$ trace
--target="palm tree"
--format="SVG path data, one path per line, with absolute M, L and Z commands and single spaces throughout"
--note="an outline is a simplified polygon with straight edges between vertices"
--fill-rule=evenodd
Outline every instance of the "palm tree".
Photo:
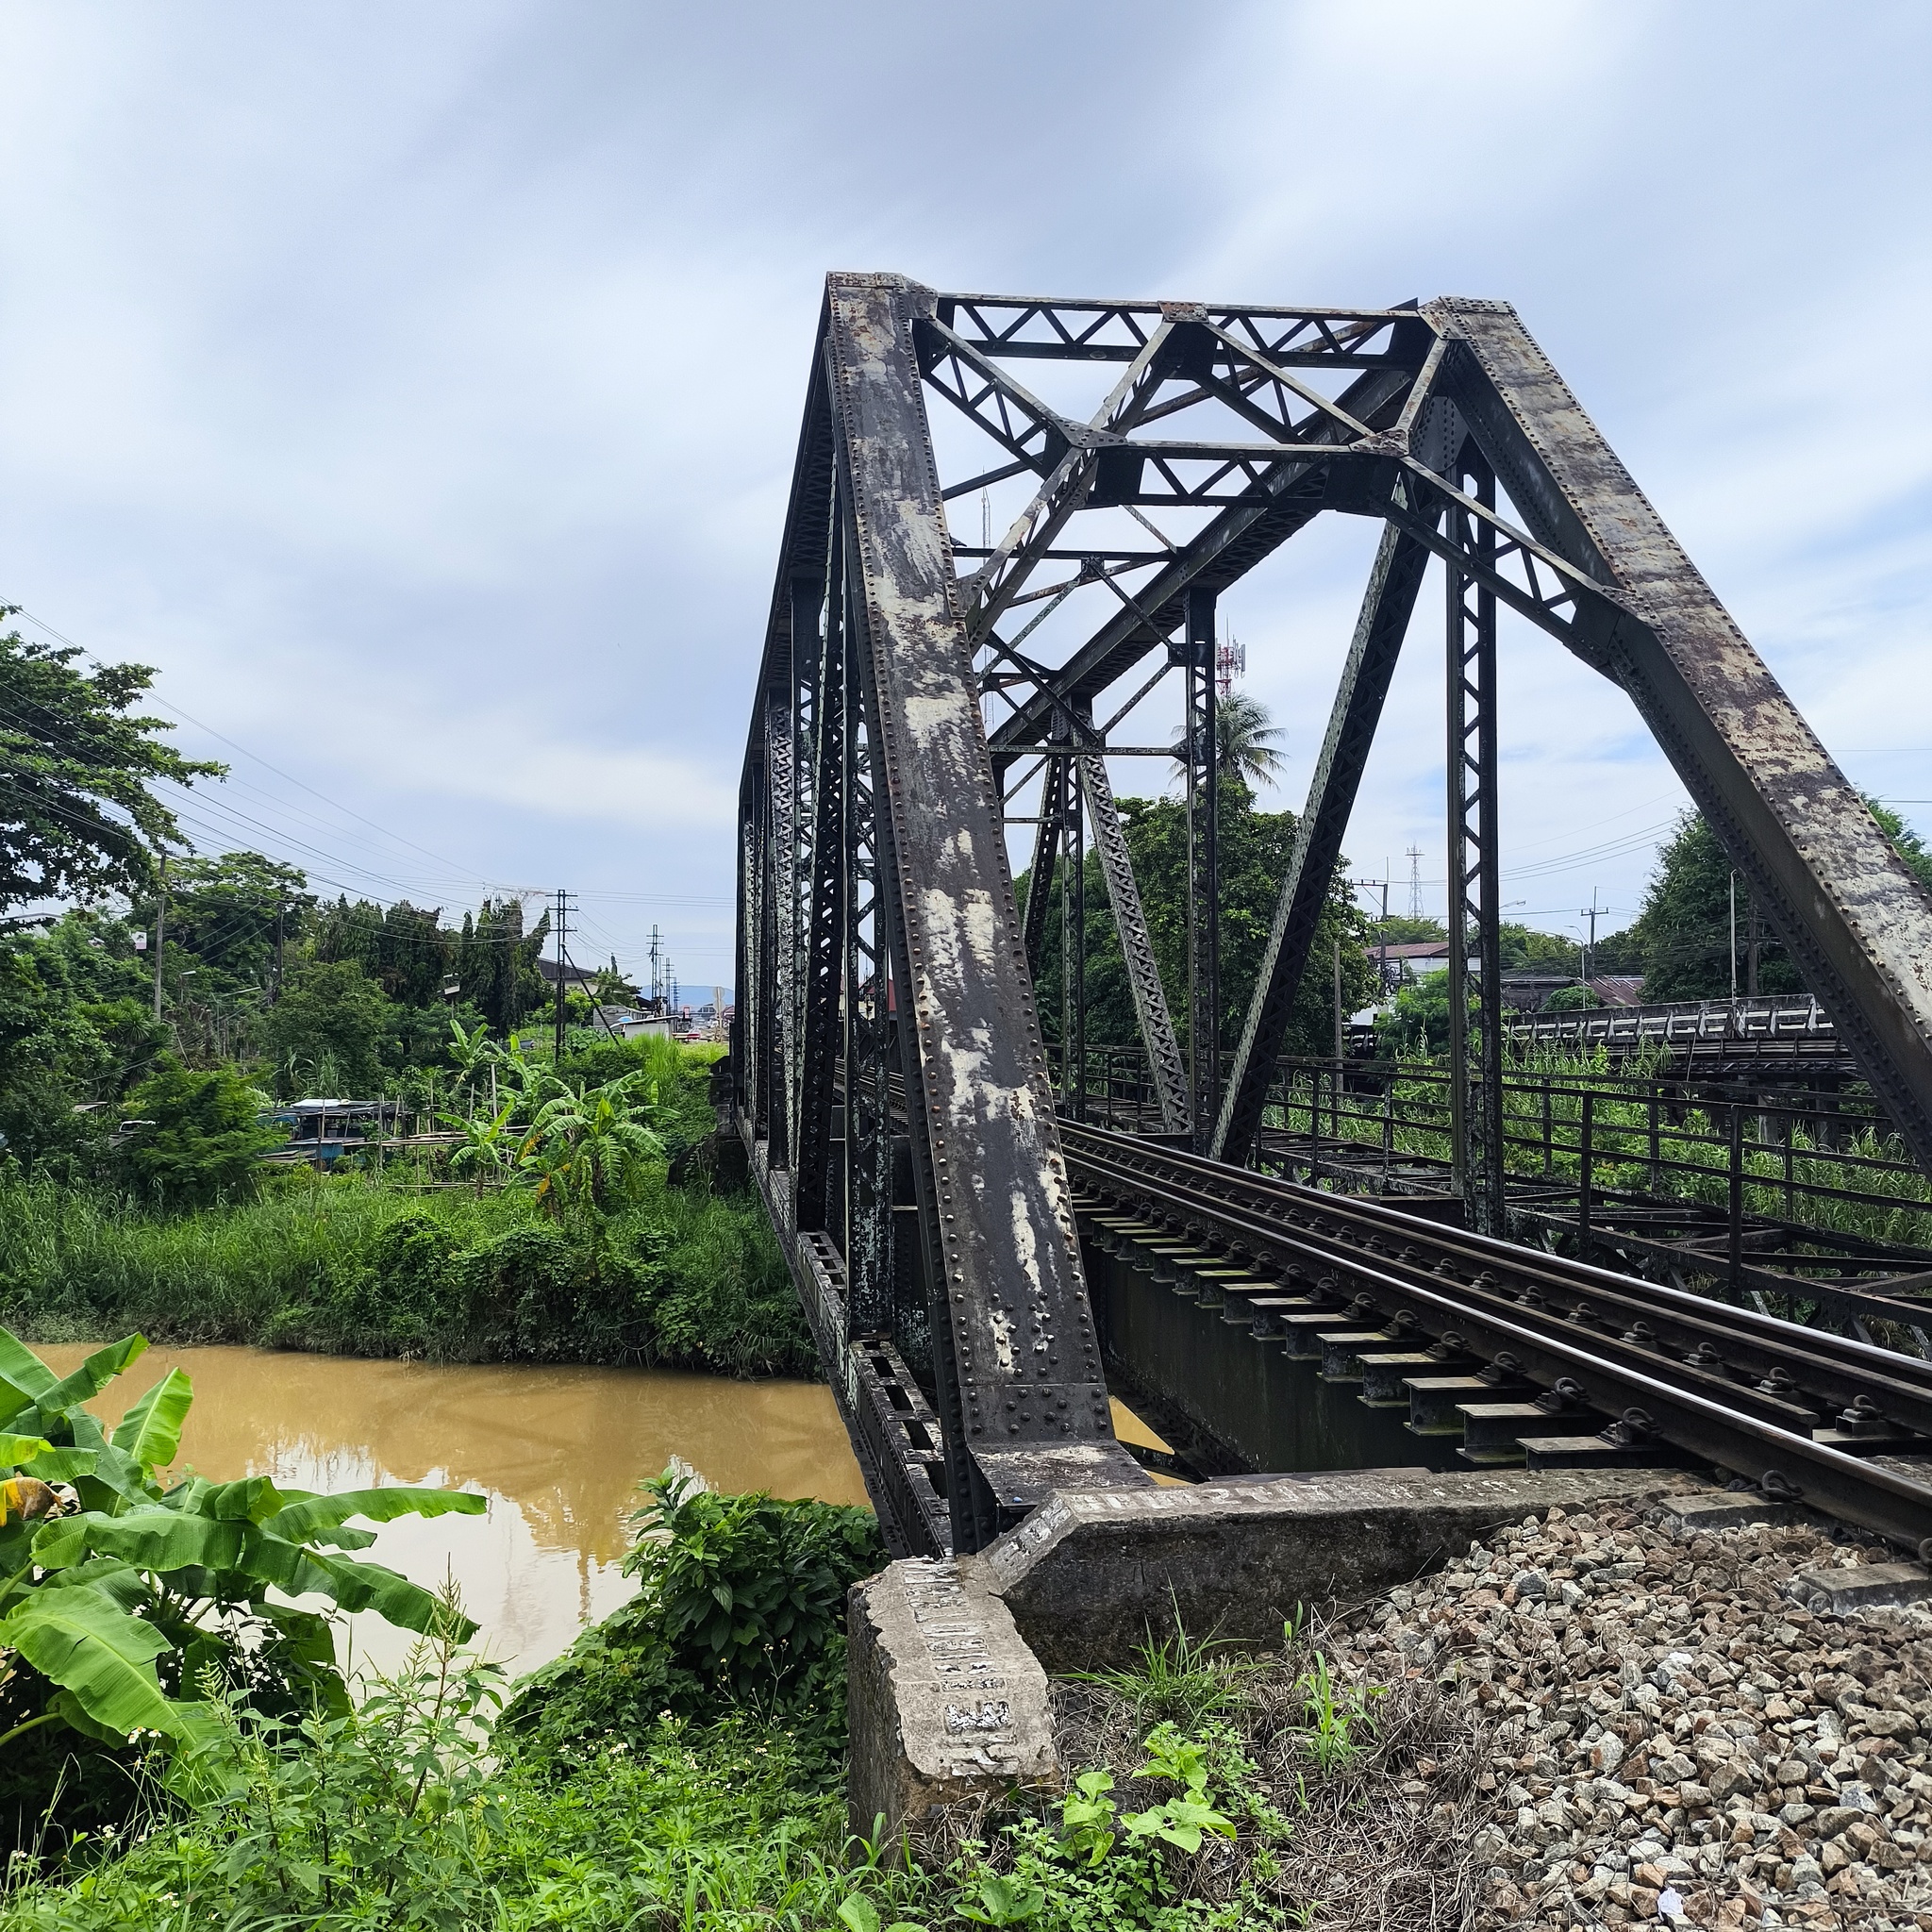
M 1271 712 L 1260 701 L 1246 693 L 1234 693 L 1221 700 L 1215 708 L 1216 767 L 1222 777 L 1239 777 L 1252 789 L 1264 781 L 1272 783 L 1284 769 L 1285 759 L 1270 741 L 1283 736 L 1281 728 L 1273 724 Z M 1175 758 L 1185 756 L 1184 733 L 1175 739 Z M 1184 775 L 1176 780 L 1176 790 L 1185 783 Z

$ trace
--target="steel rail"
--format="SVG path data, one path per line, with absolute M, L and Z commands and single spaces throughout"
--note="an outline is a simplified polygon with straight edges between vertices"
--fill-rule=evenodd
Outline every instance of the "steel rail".
M 1636 1439 L 1649 1434 L 1757 1483 L 1770 1494 L 1794 1498 L 1932 1555 L 1932 1488 L 1861 1460 L 1767 1417 L 1765 1392 L 1723 1385 L 1707 1373 L 1597 1335 L 1584 1336 L 1559 1314 L 1512 1304 L 1505 1293 L 1435 1274 L 1399 1257 L 1350 1247 L 1333 1232 L 1291 1221 L 1287 1211 L 1328 1213 L 1335 1200 L 1172 1150 L 1067 1124 L 1062 1139 L 1073 1176 L 1108 1196 L 1135 1202 L 1158 1219 L 1209 1231 L 1209 1239 L 1275 1267 L 1302 1259 L 1338 1272 L 1396 1329 L 1457 1337 L 1461 1345 L 1550 1387 L 1567 1380 L 1591 1407 L 1620 1420 Z M 1801 1330 L 1802 1341 L 1772 1348 L 1776 1320 L 1724 1308 L 1723 1323 L 1694 1324 L 1729 1343 L 1746 1330 L 1765 1355 L 1803 1362 L 1811 1387 L 1827 1378 L 1840 1389 L 1932 1414 L 1932 1387 L 1909 1376 L 1910 1362 L 1848 1341 L 1845 1349 L 1872 1360 L 1854 1377 L 1842 1362 L 1820 1361 L 1813 1345 L 1830 1339 Z M 1698 1299 L 1555 1257 L 1530 1263 L 1520 1249 L 1384 1209 L 1360 1217 L 1353 1201 L 1339 1218 L 1364 1221 L 1443 1259 L 1471 1253 L 1544 1284 L 1588 1279 L 1593 1307 L 1641 1286 L 1671 1303 Z M 1667 1362 L 1673 1381 L 1657 1378 Z
M 1572 1257 L 1535 1252 L 1511 1241 L 1420 1217 L 1370 1196 L 1338 1195 L 1128 1135 L 1062 1122 L 1063 1141 L 1069 1148 L 1085 1147 L 1162 1176 L 1186 1174 L 1221 1197 L 1265 1201 L 1275 1212 L 1307 1214 L 1431 1247 L 1438 1259 L 1454 1256 L 1473 1269 L 1515 1276 L 1533 1286 L 1573 1289 L 1599 1307 L 1619 1304 L 1683 1324 L 1687 1341 L 1693 1343 L 1713 1331 L 1737 1343 L 1766 1350 L 1764 1361 L 1740 1359 L 1740 1367 L 1758 1374 L 1790 1359 L 1802 1360 L 1808 1374 L 1840 1373 L 1857 1377 L 1853 1393 L 1887 1381 L 1901 1385 L 1917 1400 L 1932 1401 L 1932 1363 L 1830 1331 L 1817 1330 Z M 1838 1390 L 1820 1386 L 1821 1396 L 1836 1397 Z M 1923 1426 L 1932 1435 L 1932 1409 Z

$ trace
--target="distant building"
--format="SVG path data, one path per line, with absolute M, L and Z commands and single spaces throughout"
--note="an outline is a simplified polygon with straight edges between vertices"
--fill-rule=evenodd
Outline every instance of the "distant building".
M 1368 948 L 1369 956 L 1382 971 L 1385 985 L 1391 990 L 1405 983 L 1411 983 L 1435 972 L 1448 969 L 1451 947 L 1447 940 L 1385 945 L 1377 944 Z

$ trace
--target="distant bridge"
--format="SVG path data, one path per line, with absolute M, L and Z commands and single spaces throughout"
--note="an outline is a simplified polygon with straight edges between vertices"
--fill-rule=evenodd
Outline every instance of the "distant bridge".
M 1932 1435 L 1932 1375 L 1858 1340 L 1793 1343 L 1732 1309 L 1714 1322 L 1650 1289 L 1493 1241 L 1503 1212 L 1495 646 L 1499 607 L 1552 636 L 1635 704 L 1872 1088 L 1923 1161 L 1932 1157 L 1932 902 L 1507 304 L 1453 298 L 1378 310 L 941 294 L 895 275 L 835 275 L 826 286 L 741 787 L 738 989 L 729 1097 L 888 1532 L 899 1551 L 979 1548 L 1053 1491 L 1146 1483 L 1112 1431 L 1104 1348 L 1200 1352 L 1234 1312 L 1274 1364 L 1255 1383 L 1245 1356 L 1170 1391 L 1174 1415 L 1241 1467 L 1283 1453 L 1234 1413 L 1240 1379 L 1268 1414 L 1314 1337 L 1323 1374 L 1372 1411 L 1409 1403 L 1415 1441 L 1443 1433 L 1412 1384 L 1470 1379 L 1518 1410 L 1504 1454 L 1534 1461 L 1585 1422 L 1602 1455 L 1646 1456 L 1661 1442 L 1904 1536 L 1932 1534 L 1932 1494 L 1854 1453 Z M 1450 877 L 1455 1177 L 1472 1228 L 1423 1245 L 1427 1224 L 1244 1174 L 1391 674 L 1432 557 L 1444 566 Z M 1380 537 L 1253 998 L 1237 1041 L 1219 1037 L 1215 741 L 1217 597 L 1327 510 L 1372 521 Z M 1189 977 L 1178 1024 L 1160 983 L 1106 760 L 1174 754 L 1119 728 L 1170 672 L 1183 683 Z M 1084 1117 L 1084 854 L 1091 840 L 1117 929 L 1167 1150 L 1058 1123 Z M 1052 1084 L 1032 979 L 1064 865 L 1060 1091 Z M 1030 827 L 1032 888 L 1022 923 L 1006 845 L 1012 825 Z M 1185 1333 L 1157 1324 L 1142 1276 L 1193 1303 Z M 1106 1256 L 1105 1337 L 1087 1274 Z M 1525 1438 L 1523 1396 L 1555 1420 Z

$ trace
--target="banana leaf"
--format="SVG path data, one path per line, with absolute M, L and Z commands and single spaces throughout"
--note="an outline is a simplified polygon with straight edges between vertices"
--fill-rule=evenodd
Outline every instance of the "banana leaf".
M 428 1519 L 447 1513 L 482 1514 L 488 1507 L 485 1496 L 456 1491 L 393 1487 L 314 1496 L 290 1503 L 264 1521 L 264 1527 L 276 1536 L 302 1542 L 326 1540 L 351 1518 L 359 1517 L 375 1524 L 387 1523 L 408 1513 Z
M 89 1588 L 39 1591 L 0 1622 L 0 1643 L 18 1651 L 27 1663 L 66 1690 L 92 1722 L 125 1739 L 139 1729 L 177 1736 L 181 1725 L 178 1707 L 161 1691 L 153 1660 L 172 1648 L 169 1639 L 152 1624 L 128 1613 L 106 1592 Z
M 251 1554 L 249 1573 L 291 1595 L 317 1593 L 327 1595 L 345 1612 L 372 1609 L 396 1626 L 424 1634 L 438 1626 L 444 1613 L 439 1596 L 383 1566 L 314 1551 L 264 1535 Z M 465 1616 L 451 1630 L 458 1641 L 468 1641 L 478 1626 Z
M 34 1540 L 33 1559 L 45 1571 L 74 1570 L 94 1554 L 119 1558 L 144 1570 L 166 1574 L 192 1566 L 224 1570 L 243 1567 L 251 1525 L 245 1522 L 185 1514 L 156 1504 L 113 1517 L 91 1510 L 47 1523 Z
M 41 1436 L 0 1432 L 0 1464 L 10 1470 L 51 1452 L 53 1445 Z
M 135 1333 L 92 1353 L 77 1368 L 35 1397 L 35 1405 L 50 1421 L 80 1407 L 95 1395 L 143 1353 L 148 1345 L 144 1337 Z
M 8 1330 L 0 1326 L 0 1404 L 10 1392 L 16 1408 L 33 1406 L 42 1394 L 56 1386 L 58 1378 L 50 1369 Z
M 175 1366 L 125 1411 L 110 1439 L 112 1445 L 129 1455 L 146 1473 L 172 1462 L 178 1450 L 182 1427 L 194 1397 L 191 1378 Z

